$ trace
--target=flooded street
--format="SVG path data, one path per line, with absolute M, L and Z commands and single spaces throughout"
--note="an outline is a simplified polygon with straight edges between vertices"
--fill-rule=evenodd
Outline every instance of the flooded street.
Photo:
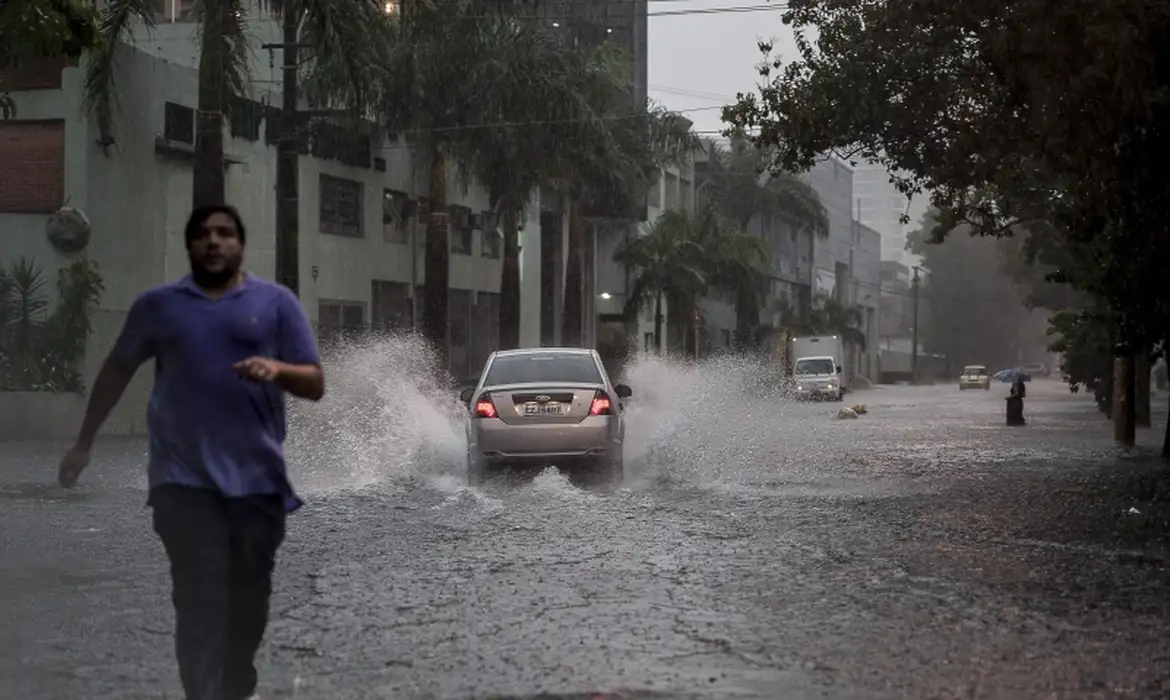
M 1070 394 L 1058 380 L 1030 384 L 1024 429 L 1003 427 L 1005 385 L 961 393 L 953 386 L 875 388 L 849 397 L 870 410 L 857 420 L 835 420 L 838 404 L 793 404 L 753 392 L 748 370 L 684 370 L 644 363 L 631 373 L 626 486 L 613 495 L 581 491 L 550 470 L 528 483 L 467 489 L 460 472 L 463 449 L 453 402 L 373 352 L 335 376 L 330 399 L 299 419 L 289 458 L 307 507 L 290 518 L 261 666 L 264 697 L 342 700 L 373 698 L 1153 698 L 1170 694 L 1170 652 L 1166 651 L 1168 560 L 1166 507 L 1160 503 L 1152 449 L 1120 452 L 1089 397 Z M 1 697 L 31 700 L 178 698 L 165 558 L 149 527 L 141 441 L 109 441 L 74 494 L 53 485 L 56 446 L 8 444 L 0 480 Z M 1165 394 L 1157 394 L 1154 421 L 1164 420 Z M 1138 441 L 1154 445 L 1160 435 L 1146 431 Z

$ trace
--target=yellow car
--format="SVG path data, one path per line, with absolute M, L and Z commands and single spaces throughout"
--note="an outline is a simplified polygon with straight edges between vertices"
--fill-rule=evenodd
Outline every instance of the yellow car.
M 991 377 L 986 367 L 979 365 L 969 365 L 964 368 L 959 378 L 959 390 L 974 389 L 990 390 Z

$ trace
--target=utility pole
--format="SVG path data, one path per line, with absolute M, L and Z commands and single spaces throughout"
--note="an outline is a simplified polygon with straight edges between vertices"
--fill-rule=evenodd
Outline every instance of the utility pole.
M 914 265 L 913 269 L 912 290 L 913 312 L 912 341 L 911 376 L 912 384 L 917 384 L 918 380 L 918 357 L 919 335 L 919 308 L 920 286 L 920 267 Z
M 283 0 L 283 40 L 282 44 L 264 44 L 261 48 L 282 50 L 282 106 L 278 131 L 276 185 L 276 248 L 275 264 L 277 281 L 299 296 L 299 144 L 301 144 L 298 81 L 299 17 L 296 0 Z

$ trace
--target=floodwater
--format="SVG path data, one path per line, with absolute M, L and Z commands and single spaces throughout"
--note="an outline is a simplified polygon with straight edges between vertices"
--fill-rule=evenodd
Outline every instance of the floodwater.
M 955 386 L 878 388 L 849 396 L 870 410 L 857 420 L 836 420 L 837 404 L 791 404 L 760 386 L 755 369 L 729 361 L 688 368 L 649 358 L 635 363 L 626 379 L 636 393 L 628 408 L 627 481 L 615 494 L 580 490 L 552 468 L 527 483 L 468 488 L 462 475 L 464 447 L 456 397 L 441 386 L 421 345 L 402 338 L 350 349 L 329 368 L 330 395 L 319 405 L 298 407 L 289 444 L 291 471 L 308 505 L 293 517 L 281 556 L 269 635 L 261 655 L 263 697 L 316 699 L 417 698 L 1155 698 L 1170 695 L 1170 652 L 1165 651 L 1168 517 L 1159 469 L 1148 446 L 1126 453 L 1111 444 L 1109 427 L 1084 396 L 1071 396 L 1059 382 L 1036 381 L 1029 387 L 1026 428 L 1003 426 L 1005 385 L 961 394 Z M 0 697 L 28 700 L 178 698 L 165 561 L 149 527 L 141 440 L 112 440 L 102 445 L 80 489 L 66 494 L 52 485 L 58 445 L 0 444 L 0 587 L 5 624 L 0 631 Z

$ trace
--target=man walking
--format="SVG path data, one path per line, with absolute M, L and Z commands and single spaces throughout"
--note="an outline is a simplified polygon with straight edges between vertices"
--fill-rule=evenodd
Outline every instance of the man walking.
M 288 479 L 282 446 L 286 435 L 285 393 L 316 401 L 324 395 L 324 376 L 315 337 L 298 300 L 288 289 L 241 271 L 247 232 L 237 212 L 229 206 L 198 207 L 191 215 L 184 234 L 192 272 L 187 278 L 146 291 L 132 305 L 119 338 L 95 380 L 78 440 L 61 460 L 58 478 L 62 487 L 71 488 L 89 462 L 94 438 L 140 365 L 152 357 L 155 361 L 155 381 L 147 412 L 150 441 L 148 505 L 153 508 L 153 525 L 169 557 L 176 617 L 176 653 L 186 700 L 241 700 L 252 697 L 258 681 L 253 659 L 266 629 L 275 556 L 285 534 L 285 515 L 301 505 Z

